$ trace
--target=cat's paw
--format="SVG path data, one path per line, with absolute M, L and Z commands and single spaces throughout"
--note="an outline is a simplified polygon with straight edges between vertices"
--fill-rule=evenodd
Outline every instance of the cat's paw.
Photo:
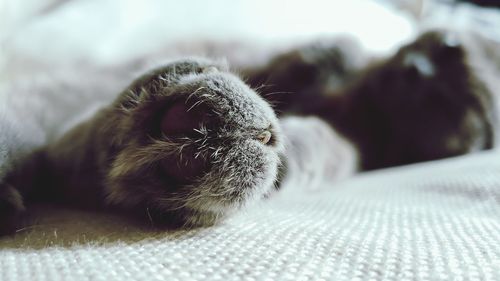
M 204 60 L 187 60 L 173 63 L 149 73 L 135 81 L 123 94 L 108 112 L 106 137 L 110 138 L 112 145 L 108 152 L 109 168 L 106 172 L 106 190 L 108 203 L 133 208 L 142 208 L 159 220 L 172 224 L 192 226 L 212 224 L 251 201 L 260 198 L 271 190 L 276 177 L 282 145 L 279 125 L 273 111 L 267 103 L 237 77 L 229 72 L 226 67 Z
M 25 208 L 23 203 L 23 199 L 21 195 L 15 188 L 10 185 L 6 184 L 0 184 L 0 235 L 13 234 L 21 225 L 21 218 Z

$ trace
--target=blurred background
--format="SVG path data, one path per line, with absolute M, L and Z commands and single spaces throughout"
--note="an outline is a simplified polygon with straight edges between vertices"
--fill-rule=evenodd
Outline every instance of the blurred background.
M 63 61 L 69 57 L 95 60 L 102 63 L 116 62 L 126 56 L 146 54 L 168 44 L 198 40 L 241 41 L 276 46 L 292 42 L 303 41 L 340 34 L 350 34 L 356 36 L 367 47 L 378 52 L 388 51 L 401 41 L 410 38 L 415 32 L 415 23 L 408 11 L 397 11 L 395 7 L 383 2 L 364 0 L 342 1 L 319 0 L 305 1 L 241 1 L 219 0 L 214 1 L 106 0 L 3 0 L 1 6 L 0 34 L 5 47 L 9 51 L 21 52 L 53 61 Z
M 269 50 L 283 48 L 292 44 L 339 35 L 352 35 L 368 50 L 378 54 L 385 54 L 394 50 L 402 43 L 412 38 L 423 28 L 442 26 L 457 28 L 471 28 L 479 30 L 492 38 L 500 38 L 500 17 L 497 9 L 487 9 L 480 6 L 453 0 L 428 1 L 420 0 L 353 0 L 347 1 L 325 0 L 293 1 L 273 1 L 259 0 L 245 1 L 217 0 L 213 1 L 111 0 L 1 0 L 0 5 L 0 40 L 2 49 L 1 62 L 4 68 L 16 57 L 30 58 L 55 64 L 72 60 L 85 60 L 104 65 L 118 62 L 124 59 L 147 54 L 166 47 L 192 53 L 195 43 L 208 40 L 226 43 L 253 45 L 250 49 Z M 241 54 L 240 59 L 253 61 L 266 59 L 260 50 L 259 55 L 245 58 L 245 53 Z M 198 53 L 206 52 L 206 48 L 197 48 Z M 496 1 L 475 1 L 487 3 L 495 5 Z M 238 57 L 238 53 L 231 56 Z

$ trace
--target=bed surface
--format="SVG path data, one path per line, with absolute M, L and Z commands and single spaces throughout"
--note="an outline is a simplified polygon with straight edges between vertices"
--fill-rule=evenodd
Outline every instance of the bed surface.
M 39 225 L 15 236 L 0 240 L 0 275 L 3 280 L 287 280 L 500 280 L 500 155 L 497 151 L 367 173 L 338 183 L 325 183 L 319 191 L 308 191 L 296 186 L 288 186 L 274 197 L 231 218 L 219 226 L 188 231 L 153 231 L 140 228 L 119 217 L 53 208 L 40 208 Z

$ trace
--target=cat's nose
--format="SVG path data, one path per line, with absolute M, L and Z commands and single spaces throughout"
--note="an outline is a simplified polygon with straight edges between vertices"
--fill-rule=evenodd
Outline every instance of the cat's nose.
M 272 137 L 272 133 L 268 130 L 264 130 L 266 131 L 261 132 L 257 137 L 258 140 L 262 143 L 266 145 L 270 143 Z

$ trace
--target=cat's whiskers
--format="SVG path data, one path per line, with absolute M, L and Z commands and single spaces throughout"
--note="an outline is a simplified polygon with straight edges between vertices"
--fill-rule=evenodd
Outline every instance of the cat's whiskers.
M 194 108 L 198 106 L 204 102 L 205 101 L 201 99 L 199 100 L 192 105 L 191 107 L 187 109 L 187 112 L 189 112 Z
M 185 101 L 186 103 L 195 95 L 200 91 L 206 89 L 206 87 L 202 86 L 198 88 L 190 94 L 188 96 Z

